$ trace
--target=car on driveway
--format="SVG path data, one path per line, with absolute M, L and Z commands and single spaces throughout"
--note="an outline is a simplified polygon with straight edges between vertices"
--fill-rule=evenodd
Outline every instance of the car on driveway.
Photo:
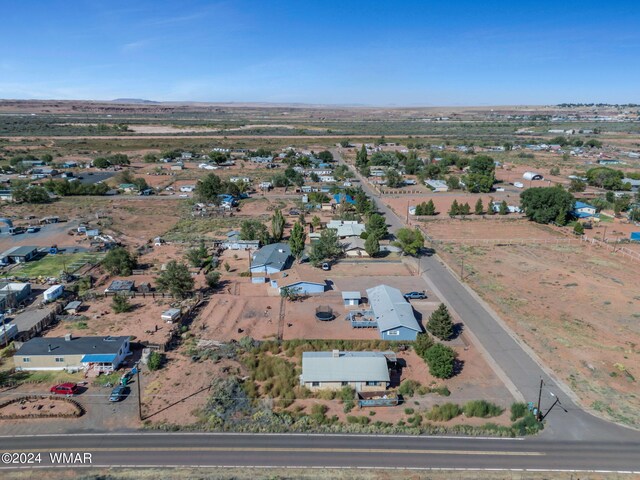
M 409 292 L 404 294 L 404 298 L 408 300 L 413 299 L 427 299 L 427 295 L 423 292 L 419 292 L 415 291 L 413 292 Z
M 114 388 L 113 389 L 109 397 L 109 401 L 112 402 L 118 402 L 124 399 L 127 395 L 129 391 L 128 387 L 123 385 L 119 385 Z
M 322 263 L 321 268 L 325 271 L 329 271 L 331 268 L 329 263 L 325 262 L 326 263 Z
M 71 396 L 78 393 L 78 386 L 73 383 L 65 383 L 52 386 L 49 393 L 60 395 L 64 395 Z

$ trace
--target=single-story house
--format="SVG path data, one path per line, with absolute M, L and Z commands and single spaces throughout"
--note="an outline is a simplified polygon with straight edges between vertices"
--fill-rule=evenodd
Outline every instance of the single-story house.
M 425 179 L 425 184 L 429 187 L 435 192 L 437 193 L 442 192 L 447 192 L 449 189 L 447 183 L 441 180 L 437 180 L 427 179 L 426 181 Z
M 285 270 L 290 266 L 292 259 L 291 250 L 288 243 L 281 242 L 267 245 L 259 249 L 253 254 L 250 269 L 251 273 L 258 273 L 271 274 Z
M 342 297 L 344 306 L 358 306 L 360 303 L 362 297 L 360 292 L 356 291 L 342 291 Z
M 326 227 L 330 229 L 336 229 L 338 238 L 360 237 L 365 230 L 365 225 L 356 221 L 332 220 L 327 223 Z
M 631 191 L 634 192 L 638 192 L 640 189 L 640 180 L 631 178 L 623 178 L 622 181 L 624 184 L 628 183 L 631 187 Z
M 414 341 L 422 330 L 415 317 L 411 304 L 406 300 L 398 289 L 385 285 L 380 285 L 373 288 L 367 289 L 367 296 L 382 340 L 405 340 Z
M 361 238 L 357 237 L 349 238 L 348 242 L 343 243 L 342 246 L 344 250 L 346 256 L 351 257 L 369 257 L 369 255 L 365 249 L 365 241 Z
M 586 203 L 579 201 L 577 201 L 572 212 L 572 215 L 577 218 L 589 218 L 597 216 L 597 211 L 595 207 Z
M 111 283 L 104 292 L 107 293 L 123 293 L 132 292 L 135 286 L 135 282 L 130 280 L 115 280 L 111 282 Z
M 21 303 L 28 299 L 31 294 L 31 285 L 28 283 L 18 283 L 12 282 L 8 283 L 0 283 L 0 312 L 17 306 Z
M 168 322 L 174 322 L 174 321 L 179 319 L 181 315 L 181 309 L 179 308 L 172 308 L 162 312 L 161 317 L 162 320 Z
M 284 283 L 290 279 L 285 278 L 280 280 L 272 280 L 271 283 L 274 288 L 278 288 L 279 292 L 286 288 L 291 290 L 297 294 L 304 295 L 308 295 L 324 293 L 326 289 L 326 284 L 316 282 L 301 280 L 295 281 L 285 284 Z
M 14 362 L 16 370 L 27 370 L 31 371 L 42 370 L 93 370 L 99 373 L 110 373 L 116 370 L 130 352 L 129 336 L 83 337 L 73 337 L 70 333 L 62 337 L 35 337 L 20 346 L 14 356 Z
M 16 246 L 4 252 L 0 256 L 8 258 L 9 262 L 16 263 L 24 263 L 29 261 L 33 259 L 37 256 L 38 252 L 38 248 L 33 246 Z
M 322 390 L 339 390 L 347 385 L 358 392 L 386 390 L 390 383 L 389 369 L 385 352 L 354 352 L 334 350 L 330 352 L 303 352 L 302 359 L 302 373 L 300 377 L 300 385 L 313 391 Z

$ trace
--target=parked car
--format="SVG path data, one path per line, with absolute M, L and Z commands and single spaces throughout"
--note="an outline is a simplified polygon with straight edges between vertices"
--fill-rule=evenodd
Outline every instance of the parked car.
M 114 388 L 113 389 L 109 397 L 109 401 L 112 402 L 118 402 L 124 399 L 127 395 L 129 391 L 128 387 L 123 385 L 119 385 Z
M 68 383 L 59 384 L 52 387 L 49 392 L 54 394 L 71 396 L 78 393 L 78 388 L 76 384 L 68 382 Z
M 27 233 L 35 233 L 39 231 L 41 229 L 37 226 L 29 226 L 27 229 Z
M 523 188 L 524 186 L 525 185 L 521 182 L 514 182 L 515 183 L 513 185 L 517 188 Z
M 329 271 L 331 268 L 329 263 L 325 262 L 321 265 L 322 270 L 327 271 Z
M 409 292 L 405 294 L 404 293 L 404 298 L 408 300 L 411 299 L 427 299 L 427 295 L 423 292 L 419 292 L 415 291 L 413 292 Z

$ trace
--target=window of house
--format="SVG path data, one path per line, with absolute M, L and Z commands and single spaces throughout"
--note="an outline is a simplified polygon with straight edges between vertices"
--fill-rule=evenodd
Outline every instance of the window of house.
M 55 362 L 58 363 L 63 363 L 64 361 L 64 357 L 55 357 Z
M 23 363 L 29 363 L 30 361 L 30 357 L 23 357 Z
M 366 384 L 366 386 L 377 386 L 379 382 L 375 381 L 367 381 Z
M 349 384 L 350 383 L 346 381 L 342 381 L 341 384 L 341 386 L 348 386 Z
M 320 386 L 320 382 L 312 382 L 312 387 L 318 387 Z
M 388 331 L 387 334 L 389 336 L 399 336 L 400 333 L 399 330 L 394 330 L 392 331 Z

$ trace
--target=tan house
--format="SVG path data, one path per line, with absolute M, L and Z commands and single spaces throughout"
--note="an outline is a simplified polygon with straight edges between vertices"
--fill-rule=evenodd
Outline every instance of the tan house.
M 348 241 L 342 244 L 346 257 L 369 257 L 369 255 L 366 251 L 365 246 L 365 241 L 361 238 L 357 237 L 353 237 L 348 239 Z
M 391 352 L 342 352 L 337 349 L 330 352 L 303 352 L 302 361 L 302 373 L 300 377 L 300 385 L 305 387 L 312 391 L 323 390 L 339 390 L 347 385 L 357 392 L 367 392 L 384 390 L 390 385 L 390 378 L 388 360 L 395 362 L 395 354 Z
M 115 371 L 130 353 L 129 336 L 83 337 L 73 337 L 70 333 L 62 337 L 35 337 L 20 346 L 14 356 L 14 362 L 16 370 L 37 371 L 60 370 L 81 371 L 79 370 L 92 371 L 96 373 L 109 373 Z

